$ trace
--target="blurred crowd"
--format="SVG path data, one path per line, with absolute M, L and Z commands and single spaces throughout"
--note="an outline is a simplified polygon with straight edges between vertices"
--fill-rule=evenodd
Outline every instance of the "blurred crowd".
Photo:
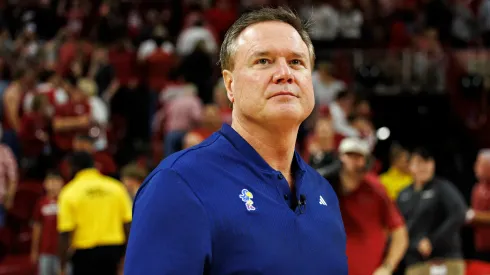
M 0 218 L 2 230 L 0 257 L 12 252 L 8 236 L 16 236 L 34 220 L 38 226 L 50 218 L 51 228 L 56 211 L 43 210 L 56 208 L 56 198 L 62 186 L 74 177 L 69 157 L 74 152 L 85 152 L 93 157 L 95 167 L 100 173 L 123 181 L 132 197 L 147 174 L 161 158 L 199 143 L 221 127 L 222 123 L 231 123 L 231 109 L 217 63 L 220 45 L 226 31 L 241 13 L 265 5 L 291 5 L 310 25 L 311 35 L 318 57 L 313 75 L 316 104 L 315 110 L 301 127 L 297 147 L 303 157 L 324 176 L 330 177 L 346 167 L 342 154 L 359 153 L 366 158 L 366 163 L 361 163 L 364 175 L 371 181 L 385 186 L 388 195 L 395 203 L 399 193 L 413 182 L 414 176 L 408 165 L 409 150 L 397 145 L 391 152 L 391 168 L 384 167 L 371 155 L 378 141 L 378 135 L 372 120 L 373 112 L 366 89 L 359 89 L 360 82 L 366 87 L 371 78 L 360 70 L 361 80 L 352 78 L 354 72 L 345 69 L 334 56 L 335 50 L 384 49 L 393 52 L 407 49 L 414 53 L 416 63 L 414 77 L 426 77 L 426 72 L 432 72 L 434 82 L 431 88 L 444 89 L 444 77 L 437 69 L 445 62 L 444 53 L 446 48 L 490 47 L 490 0 L 317 0 L 305 1 L 231 0 L 159 1 L 3 0 L 0 4 L 0 151 Z M 33 249 L 28 248 L 35 263 L 39 257 L 39 242 L 54 242 L 54 236 L 41 237 L 41 228 L 34 226 Z M 26 201 L 20 193 L 25 192 L 25 182 L 38 184 L 42 190 Z M 354 137 L 358 143 L 348 146 L 345 152 L 338 151 L 342 142 L 351 142 Z M 422 163 L 433 161 L 431 154 L 418 152 Z M 48 245 L 45 252 L 54 253 L 54 248 Z M 386 62 L 387 72 L 393 63 Z M 28 214 L 19 214 L 22 207 Z M 350 151 L 361 146 L 366 149 Z M 56 234 L 56 227 L 49 229 Z

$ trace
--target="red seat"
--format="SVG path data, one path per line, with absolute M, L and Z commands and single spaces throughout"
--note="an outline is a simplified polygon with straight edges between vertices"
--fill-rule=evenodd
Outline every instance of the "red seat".
M 468 260 L 467 262 L 466 260 L 466 275 L 485 275 L 490 274 L 490 263 L 479 261 L 472 260 Z

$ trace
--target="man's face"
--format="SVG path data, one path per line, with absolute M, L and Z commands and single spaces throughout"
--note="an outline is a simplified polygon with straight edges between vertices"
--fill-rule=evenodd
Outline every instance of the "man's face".
M 94 150 L 93 145 L 90 141 L 79 139 L 74 139 L 73 147 L 74 151 L 81 151 L 91 153 L 93 153 Z
M 475 163 L 474 169 L 476 177 L 481 181 L 489 181 L 490 179 L 490 157 L 486 156 L 479 155 L 476 162 Z
M 245 29 L 235 41 L 236 49 L 234 56 L 234 71 L 223 71 L 228 97 L 233 104 L 233 110 L 239 118 L 258 123 L 266 121 L 270 123 L 286 123 L 299 124 L 312 112 L 314 104 L 314 98 L 311 74 L 311 62 L 307 46 L 295 29 L 286 23 L 272 21 L 255 24 Z
M 340 155 L 340 161 L 341 159 L 343 169 L 349 173 L 352 174 L 360 174 L 365 172 L 366 164 L 366 158 L 364 155 L 357 153 L 344 153 Z
M 435 166 L 434 160 L 431 159 L 427 160 L 417 155 L 415 155 L 411 157 L 410 162 L 410 170 L 413 175 L 414 179 L 419 182 L 426 182 L 430 180 L 434 176 Z
M 44 187 L 47 193 L 54 196 L 57 196 L 60 192 L 63 186 L 63 181 L 61 177 L 49 177 L 45 179 L 44 183 Z
M 410 172 L 409 163 L 409 156 L 408 152 L 402 152 L 398 157 L 395 164 L 397 168 L 404 172 L 408 173 Z

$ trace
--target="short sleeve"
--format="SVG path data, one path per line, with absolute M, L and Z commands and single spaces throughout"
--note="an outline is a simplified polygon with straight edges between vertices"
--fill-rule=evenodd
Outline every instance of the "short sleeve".
M 405 224 L 404 220 L 401 214 L 394 201 L 393 201 L 387 196 L 386 195 L 385 208 L 384 206 L 385 211 L 384 215 L 385 219 L 385 224 L 388 229 L 393 230 L 397 229 Z
M 59 197 L 58 202 L 58 209 L 57 226 L 58 232 L 70 232 L 74 230 L 76 226 L 75 219 L 75 214 L 73 210 L 73 206 L 69 198 L 62 192 Z
M 404 225 L 405 223 L 403 218 L 396 204 L 388 195 L 384 186 L 380 182 L 373 185 L 380 198 L 381 206 L 383 213 L 383 220 L 385 227 L 392 231 Z

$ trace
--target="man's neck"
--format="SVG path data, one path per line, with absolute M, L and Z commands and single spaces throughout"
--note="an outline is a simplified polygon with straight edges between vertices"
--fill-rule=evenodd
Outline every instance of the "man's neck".
M 343 169 L 342 169 L 340 173 L 340 177 L 341 187 L 342 192 L 346 194 L 350 193 L 356 190 L 360 185 L 362 180 L 362 176 L 356 173 L 357 174 L 351 173 L 349 173 Z
M 401 174 L 406 175 L 409 173 L 407 173 L 400 168 L 395 165 L 392 165 L 390 169 L 395 172 Z
M 56 199 L 58 195 L 56 194 L 48 193 L 47 196 L 49 199 Z
M 261 157 L 274 169 L 281 172 L 287 179 L 291 174 L 291 166 L 294 155 L 297 134 L 299 126 L 295 127 L 289 127 L 289 129 L 272 129 L 269 127 L 266 128 L 262 126 L 251 123 L 243 123 L 234 116 L 231 127 L 254 148 Z
M 415 180 L 414 183 L 414 187 L 415 191 L 419 191 L 423 190 L 425 185 L 430 181 L 430 179 L 428 180 Z

